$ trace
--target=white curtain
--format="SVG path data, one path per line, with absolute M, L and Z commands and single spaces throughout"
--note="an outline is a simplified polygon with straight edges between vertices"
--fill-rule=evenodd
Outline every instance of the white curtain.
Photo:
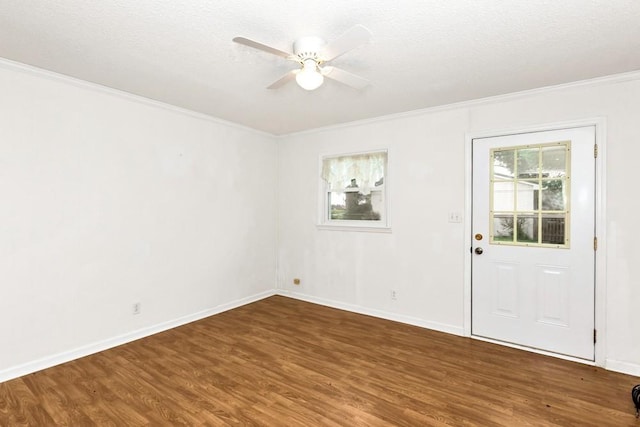
M 330 190 L 336 191 L 351 187 L 355 184 L 363 194 L 368 194 L 376 184 L 382 184 L 385 173 L 387 158 L 387 152 L 375 152 L 338 157 L 329 157 L 323 159 L 322 172 L 322 177 L 328 184 Z

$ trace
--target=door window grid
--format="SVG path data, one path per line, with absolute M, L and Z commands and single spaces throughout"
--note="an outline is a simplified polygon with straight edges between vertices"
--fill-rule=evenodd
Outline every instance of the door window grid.
M 569 248 L 570 198 L 570 141 L 490 149 L 490 243 L 500 245 L 535 246 L 565 248 Z

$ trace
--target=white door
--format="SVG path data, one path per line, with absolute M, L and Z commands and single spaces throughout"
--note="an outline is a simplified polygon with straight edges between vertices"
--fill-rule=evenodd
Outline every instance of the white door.
M 594 361 L 595 219 L 595 126 L 575 128 L 477 139 L 473 139 L 472 298 L 472 335 Z

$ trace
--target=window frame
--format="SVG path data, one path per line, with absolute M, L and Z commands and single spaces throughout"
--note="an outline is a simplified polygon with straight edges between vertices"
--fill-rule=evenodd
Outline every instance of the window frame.
M 318 181 L 319 181 L 318 202 L 318 219 L 317 228 L 321 230 L 329 230 L 391 233 L 389 193 L 389 150 L 385 148 L 352 152 L 324 154 L 319 156 Z M 330 196 L 331 190 L 328 183 L 323 179 L 322 174 L 323 166 L 325 159 L 345 157 L 352 157 L 364 155 L 376 154 L 383 153 L 387 156 L 384 167 L 384 183 L 382 186 L 383 207 L 384 211 L 380 220 L 339 220 L 330 218 Z

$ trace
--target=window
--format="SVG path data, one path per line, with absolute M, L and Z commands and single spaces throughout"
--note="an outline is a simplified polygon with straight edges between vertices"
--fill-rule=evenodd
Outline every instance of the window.
M 491 243 L 528 246 L 551 246 L 561 248 L 569 248 L 570 152 L 570 141 L 496 149 L 491 149 Z
M 386 187 L 387 151 L 377 151 L 338 156 L 330 156 L 322 158 L 322 214 L 321 221 L 322 225 L 356 227 L 379 228 L 388 228 Z

